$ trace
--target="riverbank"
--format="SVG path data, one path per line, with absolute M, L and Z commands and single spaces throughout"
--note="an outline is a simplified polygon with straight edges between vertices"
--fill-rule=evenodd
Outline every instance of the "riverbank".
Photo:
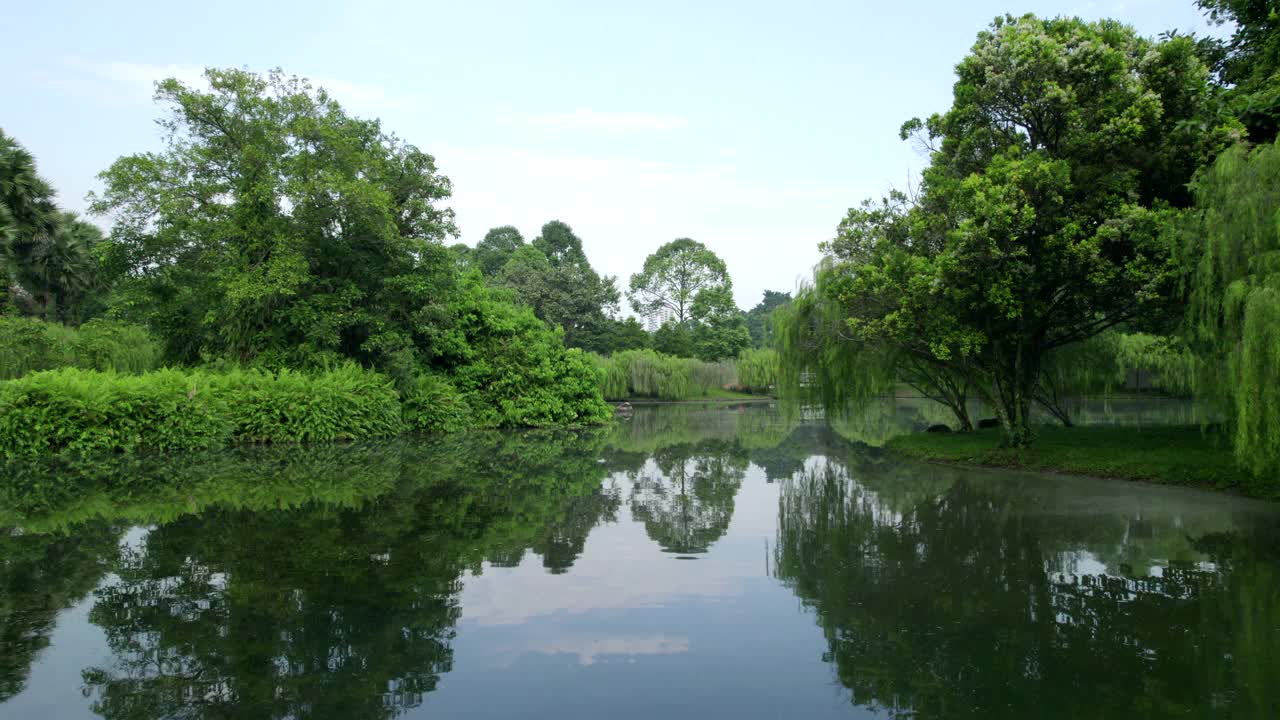
M 995 429 L 963 433 L 915 433 L 891 439 L 885 447 L 900 454 L 932 462 L 968 466 L 995 467 L 1081 475 L 1221 490 L 1267 499 L 1280 499 L 1280 483 L 1259 480 L 1237 464 L 1227 443 L 1204 433 L 1198 427 L 1188 426 L 1135 428 L 1093 426 L 1068 428 L 1056 427 L 1038 427 L 1034 443 L 1028 448 L 1016 449 L 999 448 L 1000 431 Z

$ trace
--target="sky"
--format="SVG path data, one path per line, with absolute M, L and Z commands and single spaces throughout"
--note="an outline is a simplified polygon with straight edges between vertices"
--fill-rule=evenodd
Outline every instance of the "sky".
M 515 224 L 530 241 L 547 220 L 571 224 L 598 272 L 618 276 L 621 289 L 657 247 L 681 236 L 701 241 L 726 260 L 740 307 L 751 308 L 766 289 L 789 291 L 808 275 L 847 209 L 911 182 L 926 159 L 896 135 L 903 121 L 948 109 L 954 68 L 992 18 L 1007 12 L 1120 19 L 1150 37 L 1167 30 L 1209 31 L 1193 0 L 1078 1 L 1074 0 L 978 0 L 922 2 L 690 0 L 619 3 L 595 0 L 524 2 L 328 2 L 229 1 L 195 6 L 169 2 L 14 2 L 1 11 L 6 46 L 0 52 L 0 128 L 26 146 L 68 210 L 83 211 L 98 174 L 122 155 L 161 149 L 152 83 L 170 75 L 197 84 L 204 67 L 280 68 L 324 86 L 354 115 L 381 118 L 384 127 L 432 155 L 455 186 L 451 200 L 463 242 L 473 246 L 493 226 Z

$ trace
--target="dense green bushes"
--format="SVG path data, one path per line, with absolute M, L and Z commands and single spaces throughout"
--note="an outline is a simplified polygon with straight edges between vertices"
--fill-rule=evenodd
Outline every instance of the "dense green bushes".
M 767 391 L 776 385 L 778 368 L 777 354 L 772 350 L 748 350 L 742 352 L 737 359 L 712 362 L 673 356 L 650 350 L 633 350 L 616 353 L 609 357 L 594 356 L 600 375 L 600 383 L 605 398 L 612 400 L 635 398 L 655 398 L 665 400 L 693 399 L 711 396 L 722 390 Z
M 633 350 L 613 354 L 610 358 L 595 357 L 601 373 L 601 385 L 605 397 L 609 399 L 625 399 L 631 397 L 647 397 L 668 400 L 677 400 L 708 396 L 716 389 L 737 385 L 737 374 L 732 362 L 708 362 L 687 358 L 679 358 L 648 350 Z
M 0 384 L 0 455 L 11 457 L 35 455 L 152 450 L 188 450 L 229 444 L 342 440 L 396 435 L 404 429 L 398 393 L 386 377 L 352 366 L 345 366 L 323 373 L 240 371 L 224 372 L 162 370 L 136 376 L 69 368 L 37 373 Z
M 153 369 L 159 365 L 161 348 L 143 327 L 101 319 L 95 319 L 75 328 L 31 318 L 0 316 L 0 379 L 17 378 L 31 372 L 67 367 L 134 374 Z
M 769 349 L 746 349 L 738 357 L 735 364 L 739 384 L 750 389 L 768 389 L 776 386 L 778 373 L 778 356 L 775 350 Z
M 464 284 L 462 295 L 452 304 L 459 338 L 457 354 L 441 364 L 472 415 L 469 424 L 475 427 L 535 427 L 596 424 L 606 422 L 612 414 L 601 395 L 598 375 L 588 356 L 578 349 L 566 349 L 561 331 L 549 329 L 528 307 L 514 305 L 499 291 L 471 282 Z

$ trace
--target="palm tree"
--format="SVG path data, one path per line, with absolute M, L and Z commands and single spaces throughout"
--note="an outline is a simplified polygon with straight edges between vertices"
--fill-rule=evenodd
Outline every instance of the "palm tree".
M 36 173 L 34 159 L 21 145 L 0 131 L 0 280 L 4 286 L 7 304 L 23 313 L 54 320 L 73 319 L 75 302 L 82 299 L 94 285 L 96 264 L 92 251 L 94 245 L 102 240 L 101 231 L 71 213 L 59 212 L 53 200 L 53 189 Z

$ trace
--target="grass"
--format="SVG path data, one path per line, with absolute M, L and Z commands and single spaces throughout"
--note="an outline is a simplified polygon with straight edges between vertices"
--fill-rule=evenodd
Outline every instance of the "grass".
M 1196 427 L 1129 428 L 1128 427 L 1040 427 L 1031 446 L 1021 449 L 999 448 L 1000 430 L 988 430 L 965 433 L 915 433 L 891 439 L 885 446 L 901 454 L 930 461 L 971 466 L 997 467 L 1084 475 L 1231 491 L 1255 497 L 1280 500 L 1280 481 L 1257 478 L 1237 464 L 1228 444 Z

